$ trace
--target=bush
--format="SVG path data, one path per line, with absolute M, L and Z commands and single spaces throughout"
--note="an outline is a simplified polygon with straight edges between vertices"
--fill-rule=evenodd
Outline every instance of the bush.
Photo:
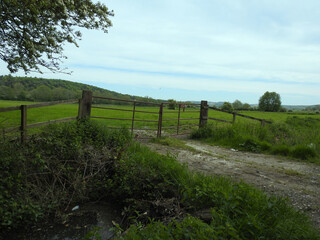
M 295 146 L 292 151 L 291 154 L 293 157 L 298 158 L 304 160 L 315 157 L 316 156 L 316 152 L 315 149 L 308 146 L 298 145 L 299 146 Z
M 124 159 L 119 162 L 113 188 L 113 196 L 124 204 L 128 218 L 134 220 L 126 235 L 123 235 L 120 239 L 231 239 L 318 239 L 316 231 L 311 226 L 307 218 L 289 206 L 285 200 L 274 197 L 270 197 L 258 190 L 243 183 L 233 183 L 226 178 L 205 176 L 201 174 L 189 172 L 186 166 L 182 166 L 171 156 L 165 156 L 152 152 L 148 149 L 137 144 L 133 144 L 129 149 Z M 195 218 L 196 212 L 207 208 L 212 218 L 205 222 Z M 178 220 L 174 220 L 178 216 Z M 157 219 L 156 223 L 153 219 Z
M 278 146 L 274 146 L 271 152 L 276 155 L 288 156 L 290 154 L 290 150 L 289 146 L 285 145 L 280 145 Z
M 25 146 L 17 142 L 1 142 L 0 147 L 0 170 L 2 175 L 0 179 L 0 228 L 3 232 L 13 229 L 26 227 L 51 213 L 74 203 L 102 197 L 109 193 L 105 190 L 110 184 L 110 179 L 113 174 L 115 160 L 120 158 L 124 149 L 130 141 L 130 135 L 127 130 L 111 131 L 96 122 L 89 121 L 50 125 L 41 133 L 32 137 Z

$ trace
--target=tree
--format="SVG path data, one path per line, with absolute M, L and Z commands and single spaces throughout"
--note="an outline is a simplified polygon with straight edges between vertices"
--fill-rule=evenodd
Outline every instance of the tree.
M 238 100 L 235 100 L 232 104 L 233 109 L 237 110 L 241 110 L 243 106 L 242 102 Z
M 275 92 L 269 92 L 267 91 L 260 97 L 259 102 L 259 109 L 263 111 L 265 111 L 276 112 L 280 110 L 281 104 L 281 99 L 279 94 Z
M 169 99 L 168 102 L 169 103 L 167 107 L 169 108 L 167 109 L 170 109 L 175 110 L 176 104 L 177 104 L 175 100 L 173 99 Z
M 233 110 L 233 108 L 230 102 L 224 102 L 222 106 L 221 105 L 221 109 L 225 111 L 232 112 Z
M 250 110 L 251 108 L 250 104 L 246 103 L 244 103 L 242 107 L 243 110 Z
M 91 0 L 0 0 L 0 59 L 7 63 L 7 67 L 11 73 L 17 72 L 19 69 L 23 69 L 25 73 L 32 71 L 36 71 L 41 73 L 41 66 L 55 72 L 61 72 L 60 63 L 66 58 L 63 54 L 63 47 L 66 42 L 73 44 L 78 47 L 77 40 L 81 40 L 81 32 L 75 29 L 81 28 L 92 29 L 99 29 L 106 33 L 108 28 L 112 25 L 108 17 L 113 16 L 113 11 L 109 11 L 107 7 L 99 2 L 94 4 Z

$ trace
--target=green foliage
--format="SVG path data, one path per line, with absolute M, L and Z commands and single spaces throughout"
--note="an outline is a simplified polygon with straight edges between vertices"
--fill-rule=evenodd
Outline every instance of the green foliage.
M 119 239 L 204 239 L 240 239 L 320 239 L 305 216 L 299 213 L 287 204 L 285 200 L 269 196 L 243 183 L 233 183 L 229 180 L 221 177 L 211 177 L 188 171 L 187 167 L 179 164 L 171 155 L 165 156 L 152 152 L 147 148 L 134 143 L 117 167 L 112 190 L 114 198 L 121 200 L 125 207 L 125 212 L 129 218 L 134 220 L 128 232 Z M 211 209 L 211 219 L 208 223 L 191 216 L 187 216 L 181 212 L 192 214 L 201 209 Z M 176 216 L 185 215 L 174 221 Z M 165 219 L 167 224 L 160 221 Z M 151 220 L 156 218 L 158 221 Z
M 214 228 L 198 219 L 191 216 L 184 218 L 181 222 L 177 221 L 173 221 L 166 225 L 159 221 L 150 223 L 142 230 L 137 227 L 133 225 L 125 236 L 119 239 L 157 239 L 161 240 L 170 239 L 192 239 L 197 240 L 217 239 L 218 235 L 214 229 Z M 228 232 L 225 232 L 225 235 L 228 236 Z
M 281 104 L 281 99 L 279 94 L 275 92 L 269 92 L 267 91 L 260 97 L 259 102 L 259 109 L 263 111 L 276 112 L 280 110 Z
M 169 108 L 167 109 L 170 109 L 175 110 L 177 102 L 176 104 L 176 101 L 173 99 L 169 99 L 168 101 L 169 103 L 167 107 Z
M 119 131 L 111 131 L 95 121 L 84 121 L 65 124 L 49 125 L 42 133 L 31 138 L 25 146 L 15 142 L 1 142 L 0 149 L 0 170 L 2 174 L 0 181 L 0 228 L 2 232 L 12 229 L 27 227 L 50 213 L 82 201 L 99 199 L 107 196 L 107 187 L 111 184 L 110 179 L 113 174 L 114 162 L 121 157 L 123 150 L 130 141 L 130 135 L 127 130 L 123 129 Z
M 222 110 L 229 112 L 232 112 L 233 110 L 233 106 L 230 104 L 232 103 L 226 102 L 225 101 L 221 107 L 221 111 Z
M 303 160 L 307 160 L 307 159 L 315 157 L 317 155 L 315 149 L 309 146 L 299 145 L 298 145 L 294 147 L 291 153 L 292 156 L 296 158 L 298 158 Z
M 257 124 L 245 122 L 233 124 L 222 124 L 218 123 L 209 125 L 206 127 L 196 130 L 192 133 L 191 137 L 195 139 L 204 139 L 208 142 L 234 148 L 245 151 L 258 152 L 262 152 L 292 157 L 297 159 L 306 160 L 313 162 L 319 162 L 318 157 L 320 154 L 320 140 L 319 133 L 320 122 L 318 119 L 308 118 L 288 117 L 286 121 L 283 123 L 274 122 L 263 127 Z
M 237 100 L 235 100 L 232 104 L 233 109 L 236 110 L 242 110 L 243 109 L 243 105 L 241 101 Z
M 53 0 L 29 1 L 21 1 L 3 0 L 1 3 L 1 18 L 0 25 L 1 29 L 0 36 L 0 59 L 4 61 L 8 64 L 8 69 L 13 73 L 21 69 L 26 73 L 33 71 L 37 71 L 41 73 L 40 67 L 44 67 L 54 72 L 61 71 L 60 66 L 60 61 L 66 57 L 63 54 L 63 47 L 65 43 L 71 43 L 78 47 L 77 40 L 81 40 L 81 31 L 75 30 L 80 28 L 93 29 L 99 29 L 106 33 L 108 28 L 112 25 L 108 17 L 113 16 L 113 12 L 109 11 L 107 7 L 99 2 L 95 3 L 90 0 L 80 1 Z
M 43 78 L 21 77 L 14 77 L 10 75 L 6 76 L 0 76 L 0 99 L 11 100 L 18 100 L 25 101 L 23 100 L 40 101 L 54 101 L 80 98 L 83 90 L 88 90 L 93 92 L 93 95 L 98 96 L 114 98 L 119 98 L 127 100 L 134 100 L 147 102 L 157 103 L 161 101 L 147 97 L 139 97 L 122 94 L 97 87 L 80 83 L 72 82 L 64 80 L 48 79 Z M 112 101 L 108 101 L 101 99 L 94 99 L 94 103 L 100 103 L 117 104 L 121 105 L 125 104 L 128 105 L 128 103 L 122 102 Z

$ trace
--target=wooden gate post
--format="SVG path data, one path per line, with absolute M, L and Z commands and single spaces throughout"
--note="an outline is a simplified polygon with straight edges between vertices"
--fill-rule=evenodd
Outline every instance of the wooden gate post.
M 162 123 L 163 107 L 163 103 L 160 104 L 159 113 L 158 127 L 157 136 L 158 138 L 161 137 L 162 127 Z
M 23 145 L 26 141 L 27 135 L 26 129 L 27 125 L 27 105 L 21 105 L 21 124 L 20 128 L 21 134 L 21 142 Z
M 208 106 L 207 101 L 203 101 L 203 99 L 201 102 L 200 115 L 199 128 L 204 127 L 207 125 L 208 113 Z
M 91 113 L 92 97 L 92 93 L 91 91 L 83 90 L 82 95 L 82 99 L 80 99 L 79 104 L 78 119 L 82 119 L 86 117 L 90 117 Z

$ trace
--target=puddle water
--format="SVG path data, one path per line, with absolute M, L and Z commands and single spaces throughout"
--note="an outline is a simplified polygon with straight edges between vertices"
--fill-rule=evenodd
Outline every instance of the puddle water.
M 46 240 L 80 240 L 84 238 L 87 233 L 91 230 L 95 229 L 94 231 L 100 235 L 102 239 L 111 239 L 114 234 L 110 229 L 114 226 L 112 222 L 120 223 L 121 220 L 120 215 L 121 215 L 117 207 L 112 204 L 104 203 L 87 203 L 83 205 L 79 205 L 78 209 L 70 212 L 67 216 L 65 220 L 60 223 L 56 223 L 52 225 L 37 229 L 30 237 L 26 238 L 32 240 L 37 240 L 41 239 Z

